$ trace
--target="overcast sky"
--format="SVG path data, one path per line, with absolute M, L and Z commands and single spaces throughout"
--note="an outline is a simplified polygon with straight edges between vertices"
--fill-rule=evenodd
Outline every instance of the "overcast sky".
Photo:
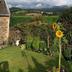
M 26 5 L 26 4 L 31 5 L 35 4 L 36 3 L 37 3 L 36 7 L 41 7 L 43 2 L 43 4 L 49 4 L 50 6 L 54 6 L 67 5 L 72 5 L 72 0 L 7 0 L 9 7 L 10 7 L 15 4 L 17 3 L 17 6 L 23 6 L 23 4 Z

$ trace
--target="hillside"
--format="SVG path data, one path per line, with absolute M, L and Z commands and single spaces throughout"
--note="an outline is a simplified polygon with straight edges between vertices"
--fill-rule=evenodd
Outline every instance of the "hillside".
M 28 8 L 20 8 L 14 7 L 10 8 L 11 13 L 12 12 L 21 11 L 34 12 L 42 12 L 40 11 L 47 12 L 59 12 L 59 13 L 64 11 L 70 7 L 67 6 L 52 6 L 54 7 L 49 8 L 51 7 L 47 8 L 39 8 L 41 9 L 37 8 L 36 9 L 34 8 L 32 9 Z

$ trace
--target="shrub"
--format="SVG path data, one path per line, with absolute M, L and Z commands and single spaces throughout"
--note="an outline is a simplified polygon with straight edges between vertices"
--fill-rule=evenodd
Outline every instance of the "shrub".
M 39 50 L 43 52 L 45 54 L 47 54 L 48 51 L 47 46 L 45 41 L 41 41 L 39 46 L 40 46 Z
M 39 50 L 40 38 L 38 37 L 34 37 L 32 44 L 33 50 L 34 48 L 37 52 Z
M 71 54 L 72 50 L 70 47 L 66 47 L 65 49 L 64 47 L 63 54 L 64 58 L 67 60 L 71 60 L 72 52 Z
M 29 34 L 26 38 L 26 48 L 29 49 L 30 49 L 33 41 L 33 37 L 30 35 Z

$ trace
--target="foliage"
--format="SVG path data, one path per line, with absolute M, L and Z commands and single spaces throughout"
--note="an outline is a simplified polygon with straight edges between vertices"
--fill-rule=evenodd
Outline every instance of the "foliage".
M 65 57 L 62 57 L 62 66 L 65 70 L 67 72 L 72 72 L 72 62 L 71 61 L 67 61 L 63 58 Z
M 22 44 L 21 47 L 22 50 L 25 50 L 26 49 L 26 45 L 24 44 Z
M 33 37 L 31 35 L 27 35 L 29 36 L 26 36 L 26 45 L 27 49 L 31 49 L 32 44 L 33 40 Z
M 49 68 L 58 67 L 58 55 L 55 56 L 50 58 L 48 62 L 48 64 Z
M 43 19 L 44 21 L 50 24 L 54 23 L 58 20 L 59 16 L 44 16 Z
M 58 39 L 56 38 L 54 38 L 53 43 L 51 49 L 51 51 L 56 52 L 58 52 L 59 51 L 58 46 Z
M 64 38 L 63 36 L 62 40 L 62 44 L 67 44 L 68 42 L 68 41 L 65 36 Z
M 45 41 L 40 41 L 40 49 L 41 51 L 45 51 L 46 50 L 47 52 L 47 46 Z
M 23 57 L 21 51 L 20 47 L 13 46 L 9 46 L 4 49 L 0 50 L 0 64 L 5 61 L 8 62 L 9 68 L 8 66 L 9 70 L 9 72 L 21 72 L 19 71 L 26 72 L 41 72 L 39 71 L 43 72 L 44 71 L 45 72 L 45 71 L 47 67 L 45 64 L 46 60 L 47 62 L 48 56 L 46 56 L 42 54 L 34 52 L 28 50 L 24 50 L 24 55 Z M 3 66 L 4 65 L 0 65 L 0 68 L 4 69 L 6 67 L 7 68 L 7 65 Z M 41 71 L 42 69 L 43 71 Z M 6 72 L 5 70 L 4 72 Z M 30 70 L 30 68 L 31 68 L 31 69 Z M 2 71 L 1 70 L 1 72 L 2 72 Z M 8 69 L 7 69 L 7 70 L 8 70 Z
M 42 21 L 42 23 L 44 22 L 44 23 L 49 23 L 49 24 L 52 24 L 53 22 L 56 22 L 59 17 L 58 16 L 39 16 L 39 18 L 36 18 L 31 16 L 23 16 L 23 15 L 22 16 L 21 15 L 19 16 L 14 15 L 14 16 L 11 16 L 11 19 L 10 19 L 10 25 L 12 27 L 16 26 L 16 25 L 24 23 L 23 24 L 30 23 L 36 21 L 37 22 L 37 21 Z M 39 19 L 40 18 L 40 19 Z
M 11 28 L 13 25 L 13 27 L 17 25 L 18 24 L 31 22 L 32 21 L 32 17 L 30 16 L 11 16 L 11 20 L 10 24 Z
M 61 22 L 63 24 L 64 30 L 63 28 L 65 35 L 66 39 L 67 37 L 68 43 L 69 44 L 71 44 L 72 42 L 72 8 L 70 8 L 65 11 L 64 12 L 60 17 L 59 22 Z
M 72 60 L 71 58 L 72 56 L 72 52 L 71 54 L 72 50 L 70 46 L 66 46 L 63 50 L 63 55 L 66 60 Z
M 32 44 L 33 49 L 34 49 L 38 51 L 39 50 L 40 38 L 38 37 L 34 37 Z

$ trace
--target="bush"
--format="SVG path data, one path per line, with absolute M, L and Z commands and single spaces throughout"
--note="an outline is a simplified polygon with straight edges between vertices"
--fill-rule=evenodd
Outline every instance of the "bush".
M 32 44 L 33 49 L 37 51 L 39 50 L 40 38 L 38 37 L 34 37 Z
M 30 35 L 29 34 L 26 38 L 26 47 L 27 49 L 31 49 L 31 46 L 33 41 L 33 37 Z
M 63 53 L 64 58 L 67 60 L 71 60 L 72 55 L 71 50 L 72 52 L 72 49 L 68 47 L 66 48 L 64 48 Z
M 48 51 L 47 46 L 45 41 L 41 41 L 40 43 L 40 47 L 39 50 L 43 52 L 45 54 L 47 54 Z

